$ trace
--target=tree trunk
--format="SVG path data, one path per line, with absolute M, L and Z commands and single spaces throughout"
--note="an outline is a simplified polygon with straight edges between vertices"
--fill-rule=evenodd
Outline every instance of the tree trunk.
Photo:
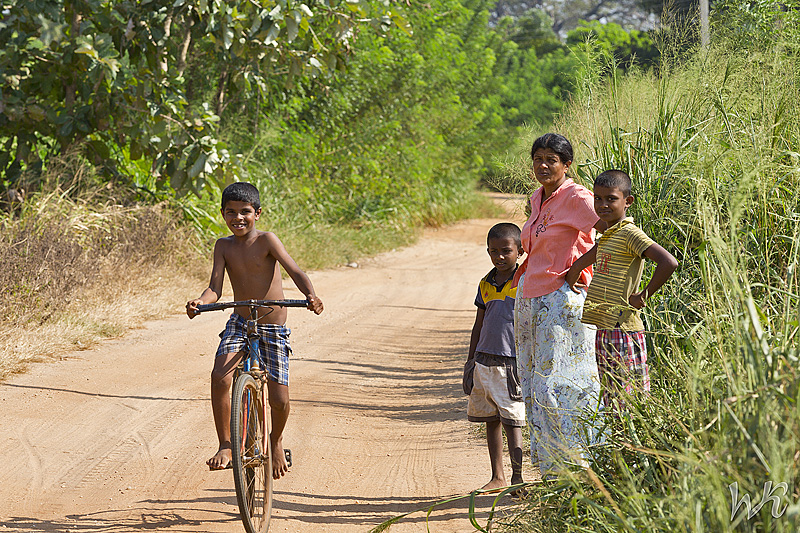
M 191 31 L 194 24 L 194 19 L 190 16 L 185 27 L 176 67 L 178 72 L 178 76 L 182 77 L 186 68 L 186 60 L 192 41 L 192 33 Z
M 226 95 L 226 91 L 229 75 L 229 70 L 228 63 L 226 62 L 219 77 L 217 90 L 215 98 L 216 106 L 216 112 L 217 116 L 221 116 L 224 107 Z
M 167 47 L 169 39 L 171 36 L 171 28 L 173 20 L 173 13 L 171 10 L 164 21 L 164 44 L 160 47 L 158 56 L 159 58 L 159 66 L 160 74 L 163 75 L 167 73 L 168 67 L 168 60 Z

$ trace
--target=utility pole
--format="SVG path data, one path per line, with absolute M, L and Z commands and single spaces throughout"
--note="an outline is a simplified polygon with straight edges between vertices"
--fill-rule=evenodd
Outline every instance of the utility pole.
M 701 44 L 702 48 L 707 49 L 710 43 L 709 24 L 709 4 L 708 0 L 699 0 L 700 8 L 700 22 Z

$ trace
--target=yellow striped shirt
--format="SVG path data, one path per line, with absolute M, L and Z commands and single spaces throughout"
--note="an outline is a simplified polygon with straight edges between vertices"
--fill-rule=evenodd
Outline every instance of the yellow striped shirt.
M 618 326 L 627 331 L 642 331 L 644 327 L 637 310 L 628 303 L 629 295 L 638 290 L 643 270 L 642 254 L 655 242 L 634 224 L 632 218 L 626 217 L 606 231 L 597 241 L 597 254 L 594 266 L 594 276 L 588 289 L 581 322 L 595 325 L 601 329 L 612 329 Z

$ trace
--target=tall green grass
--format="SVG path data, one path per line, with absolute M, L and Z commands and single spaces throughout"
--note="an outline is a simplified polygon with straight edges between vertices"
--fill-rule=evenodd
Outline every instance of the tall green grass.
M 356 188 L 351 191 L 341 190 L 339 185 L 321 182 L 316 186 L 309 186 L 308 180 L 279 177 L 256 169 L 260 166 L 255 164 L 249 178 L 261 191 L 263 213 L 259 228 L 276 232 L 296 260 L 305 268 L 316 269 L 349 262 L 413 242 L 419 235 L 422 228 L 428 226 L 438 226 L 466 218 L 496 214 L 498 208 L 488 199 L 475 193 L 475 180 L 469 178 L 458 179 L 452 176 L 427 183 L 408 184 L 399 179 L 397 187 L 407 190 L 390 192 L 377 196 L 373 203 Z
M 715 47 L 661 66 L 660 75 L 640 73 L 602 78 L 591 73 L 614 72 L 613 65 L 597 63 L 587 70 L 585 89 L 555 127 L 576 145 L 576 172 L 585 182 L 609 167 L 626 170 L 633 178 L 636 201 L 630 213 L 647 233 L 676 256 L 682 264 L 676 274 L 648 304 L 645 314 L 648 331 L 648 355 L 653 379 L 651 396 L 631 398 L 626 416 L 609 422 L 607 443 L 594 449 L 591 469 L 534 489 L 528 510 L 506 524 L 508 531 L 689 531 L 693 532 L 756 531 L 794 532 L 800 530 L 800 385 L 798 330 L 800 326 L 800 289 L 797 270 L 800 251 L 800 67 L 795 52 L 799 43 L 797 30 L 776 32 L 771 39 L 747 47 L 736 35 L 717 34 Z M 748 493 L 753 507 L 759 506 L 767 482 L 786 483 L 787 490 L 774 489 L 776 518 L 771 499 L 749 518 L 744 505 L 734 514 L 732 488 L 736 483 L 737 499 Z M 521 158 L 512 172 L 524 176 L 526 162 Z

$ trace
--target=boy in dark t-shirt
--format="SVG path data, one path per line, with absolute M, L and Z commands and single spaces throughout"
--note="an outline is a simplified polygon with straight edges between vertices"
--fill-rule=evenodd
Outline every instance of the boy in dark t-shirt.
M 487 440 L 492 470 L 492 478 L 481 490 L 496 489 L 507 485 L 502 462 L 503 443 L 502 430 L 506 432 L 512 467 L 511 485 L 522 483 L 522 437 L 521 428 L 525 421 L 525 411 L 517 375 L 513 325 L 513 312 L 516 290 L 513 280 L 518 258 L 522 252 L 519 227 L 510 223 L 500 223 L 490 229 L 487 239 L 487 250 L 495 266 L 480 282 L 475 304 L 478 308 L 471 336 L 468 359 L 465 365 L 463 385 L 465 393 L 469 395 L 468 420 L 486 423 Z

